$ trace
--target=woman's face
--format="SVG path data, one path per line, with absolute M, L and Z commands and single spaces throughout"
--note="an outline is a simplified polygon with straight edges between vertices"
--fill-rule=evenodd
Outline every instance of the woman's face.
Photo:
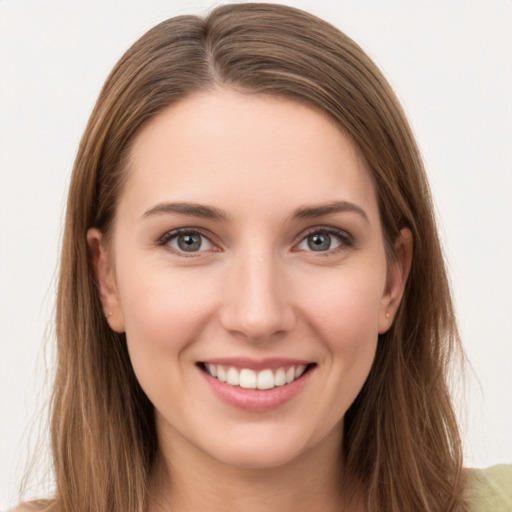
M 364 162 L 349 139 L 324 115 L 296 102 L 221 90 L 192 96 L 171 107 L 147 124 L 136 138 L 127 171 L 129 176 L 119 200 L 114 236 L 105 248 L 96 229 L 89 232 L 89 243 L 93 249 L 104 308 L 112 329 L 126 332 L 129 353 L 137 378 L 154 406 L 161 450 L 175 460 L 192 454 L 240 467 L 276 467 L 320 450 L 338 453 L 345 413 L 360 390 L 372 365 L 379 334 L 388 330 L 400 298 L 405 278 L 399 262 L 388 266 L 374 185 Z

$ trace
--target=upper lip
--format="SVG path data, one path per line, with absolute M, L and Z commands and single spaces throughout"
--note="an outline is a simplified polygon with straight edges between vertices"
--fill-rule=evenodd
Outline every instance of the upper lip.
M 268 369 L 273 369 L 286 368 L 294 366 L 307 365 L 314 363 L 307 360 L 291 358 L 272 358 L 258 359 L 242 357 L 238 357 L 236 358 L 209 358 L 201 361 L 198 363 L 211 364 L 242 369 L 251 369 L 257 371 Z

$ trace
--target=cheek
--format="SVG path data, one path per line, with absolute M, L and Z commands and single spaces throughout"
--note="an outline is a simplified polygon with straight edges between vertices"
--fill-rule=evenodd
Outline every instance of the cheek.
M 141 386 L 157 409 L 167 411 L 166 415 L 171 418 L 185 396 L 195 397 L 183 392 L 191 385 L 189 373 L 183 371 L 191 361 L 188 349 L 200 336 L 205 324 L 211 316 L 213 279 L 197 280 L 197 275 L 192 279 L 192 273 L 183 272 L 160 266 L 151 267 L 147 262 L 144 266 L 130 265 L 130 271 L 125 273 L 119 288 L 122 310 L 124 316 L 127 345 L 133 369 Z M 169 403 L 177 405 L 169 410 Z
M 382 296 L 385 285 L 385 272 L 373 271 L 367 267 L 359 271 L 355 269 L 341 269 L 322 279 L 314 279 L 315 275 L 310 277 L 310 286 L 305 287 L 311 291 L 303 296 L 304 308 L 308 310 L 308 315 L 312 325 L 330 345 L 333 350 L 340 348 L 344 350 L 358 350 L 365 340 L 377 338 L 378 330 L 378 322 Z
M 385 273 L 368 271 L 368 267 L 366 271 L 357 272 L 353 269 L 336 273 L 320 287 L 317 280 L 316 292 L 304 298 L 307 304 L 309 327 L 325 349 L 325 363 L 331 370 L 331 378 L 328 385 L 334 400 L 332 404 L 333 411 L 344 413 L 359 392 L 370 370 L 375 354 L 378 338 L 378 322 L 382 295 L 385 285 Z M 343 400 L 340 400 L 338 389 L 343 389 Z
M 166 351 L 174 353 L 179 352 L 198 333 L 212 309 L 212 291 L 215 287 L 213 279 L 206 276 L 197 276 L 198 272 L 183 271 L 157 264 L 151 265 L 146 263 L 142 265 L 131 265 L 129 272 L 124 272 L 124 280 L 120 283 L 119 290 L 128 344 L 134 347 L 140 344 L 145 351 Z

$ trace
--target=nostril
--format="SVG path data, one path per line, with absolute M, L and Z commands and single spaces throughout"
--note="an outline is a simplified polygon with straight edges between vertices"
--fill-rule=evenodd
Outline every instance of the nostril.
M 220 315 L 220 320 L 223 328 L 232 333 L 252 341 L 261 341 L 273 338 L 276 334 L 290 331 L 295 325 L 295 314 L 286 296 L 286 287 L 280 286 L 279 277 L 276 270 L 272 270 L 273 262 L 263 263 L 260 258 L 257 263 L 252 265 L 248 263 L 232 274 L 226 286 L 226 292 Z M 254 255 L 248 255 L 248 258 L 254 260 Z

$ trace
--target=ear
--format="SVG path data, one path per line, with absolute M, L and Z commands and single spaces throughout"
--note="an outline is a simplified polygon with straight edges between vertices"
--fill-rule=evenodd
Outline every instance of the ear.
M 90 228 L 87 233 L 87 240 L 91 254 L 96 280 L 105 317 L 111 329 L 119 333 L 124 332 L 124 321 L 116 282 L 114 269 L 111 260 L 111 256 L 104 245 L 102 232 L 95 228 Z
M 379 335 L 388 331 L 392 324 L 400 303 L 411 267 L 413 250 L 413 237 L 411 231 L 407 228 L 402 228 L 394 246 L 395 258 L 388 266 L 388 272 L 385 292 L 381 300 L 381 306 L 379 314 L 378 329 Z

